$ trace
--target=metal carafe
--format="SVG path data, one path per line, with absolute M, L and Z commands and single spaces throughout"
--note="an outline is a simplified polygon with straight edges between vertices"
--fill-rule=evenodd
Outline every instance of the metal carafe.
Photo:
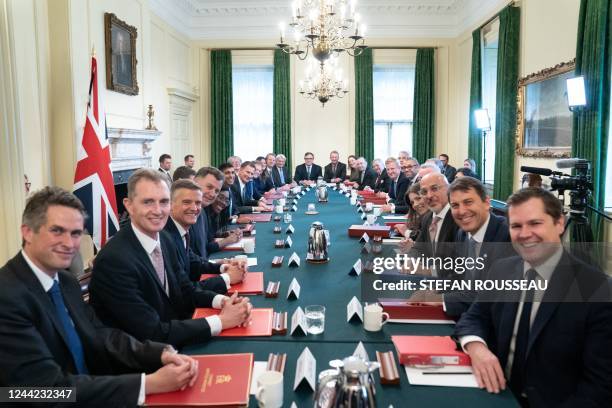
M 328 200 L 328 195 L 327 186 L 324 184 L 317 187 L 316 194 L 317 197 L 319 202 L 327 202 Z
M 323 224 L 317 221 L 312 223 L 309 231 L 307 257 L 307 261 L 312 262 L 326 262 L 329 260 L 328 253 L 328 234 L 325 230 Z
M 375 362 L 368 362 L 356 356 L 346 357 L 341 363 L 338 359 L 329 363 L 338 369 L 335 374 L 330 370 L 326 371 L 326 376 L 320 376 L 315 397 L 315 408 L 372 408 L 376 407 L 375 394 L 375 387 L 371 373 L 379 368 L 379 364 Z
M 316 185 L 318 187 L 322 185 L 326 185 L 326 183 L 322 176 L 320 176 L 317 178 Z

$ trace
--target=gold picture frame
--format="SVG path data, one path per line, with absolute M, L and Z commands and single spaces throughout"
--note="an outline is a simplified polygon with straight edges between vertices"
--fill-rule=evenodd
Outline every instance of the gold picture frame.
M 517 154 L 524 157 L 547 158 L 569 158 L 571 154 L 572 132 L 572 124 L 573 114 L 568 110 L 565 88 L 565 79 L 572 76 L 575 68 L 575 59 L 570 61 L 561 63 L 551 68 L 547 68 L 520 79 L 518 84 L 517 105 L 516 150 Z
M 106 68 L 106 79 L 107 89 L 117 92 L 129 95 L 138 95 L 139 89 L 137 79 L 137 70 L 136 47 L 137 29 L 121 20 L 114 13 L 104 13 L 105 27 L 105 46 Z

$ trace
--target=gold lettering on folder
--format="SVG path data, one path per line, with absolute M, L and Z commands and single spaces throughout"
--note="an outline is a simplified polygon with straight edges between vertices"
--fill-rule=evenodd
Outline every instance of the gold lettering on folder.
M 225 374 L 227 375 L 220 374 L 222 375 L 217 375 L 215 384 L 220 384 L 232 382 L 231 381 L 232 378 L 231 375 Z
M 203 380 L 201 388 L 201 392 L 204 393 L 206 392 L 206 388 L 211 386 L 214 377 L 210 371 L 210 368 L 206 368 L 206 370 L 203 377 Z

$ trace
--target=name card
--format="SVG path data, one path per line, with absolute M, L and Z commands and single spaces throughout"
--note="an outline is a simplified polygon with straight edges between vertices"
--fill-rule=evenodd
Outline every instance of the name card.
M 363 220 L 366 220 L 367 219 L 367 215 L 364 213 L 359 217 Z
M 350 193 L 345 193 L 345 197 L 350 198 L 351 197 Z
M 363 213 L 364 212 L 363 207 L 359 206 L 358 210 L 356 210 L 360 213 Z
M 305 315 L 301 307 L 298 307 L 292 315 L 291 322 L 291 329 L 290 334 L 293 335 L 302 335 L 302 336 L 307 334 L 307 324 Z
M 352 267 L 349 273 L 349 275 L 358 276 L 361 274 L 362 270 L 362 263 L 361 259 L 358 259 Z
M 362 323 L 363 319 L 363 308 L 360 302 L 357 298 L 355 295 L 347 305 L 347 322 L 353 320 L 356 316 Z
M 316 361 L 314 357 L 307 346 L 303 351 L 298 358 L 296 365 L 296 371 L 294 385 L 293 389 L 294 391 L 304 382 L 308 384 L 309 387 L 313 392 L 316 388 Z
M 367 362 L 370 362 L 369 357 L 365 348 L 362 342 L 360 341 L 353 354 L 353 356 L 354 356 L 358 357 Z
M 299 267 L 300 265 L 300 259 L 298 255 L 294 252 L 290 257 L 288 261 L 288 266 L 293 267 Z
M 295 230 L 293 226 L 290 224 L 286 229 L 286 233 L 289 234 L 290 234 L 294 233 Z
M 285 248 L 291 248 L 292 245 L 292 241 L 290 236 L 289 235 L 285 241 Z
M 370 242 L 366 242 L 363 246 L 361 250 L 361 254 L 370 254 L 372 251 L 372 247 Z
M 289 286 L 287 295 L 287 299 L 296 299 L 296 301 L 299 297 L 301 288 L 298 282 L 295 278 L 293 278 Z
M 361 237 L 359 241 L 361 243 L 365 243 L 369 242 L 370 239 L 368 234 L 366 233 L 364 233 Z
M 291 212 L 296 212 L 297 210 L 297 206 L 295 205 L 294 204 L 291 208 Z

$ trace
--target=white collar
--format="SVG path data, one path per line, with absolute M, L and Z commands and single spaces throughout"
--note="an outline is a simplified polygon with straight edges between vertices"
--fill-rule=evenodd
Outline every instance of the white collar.
M 45 292 L 48 292 L 52 287 L 55 280 L 58 280 L 57 272 L 53 278 L 36 266 L 26 254 L 22 248 L 21 253 L 24 258 L 26 262 L 34 273 L 36 277 L 39 281 L 43 288 Z
M 239 182 L 240 190 L 242 191 L 246 185 L 246 183 L 243 183 L 241 179 L 237 175 L 237 178 Z
M 174 223 L 181 237 L 184 237 L 187 232 L 187 231 L 181 224 L 177 222 L 174 218 L 170 217 L 171 219 Z
M 157 239 L 153 239 L 139 230 L 132 222 L 131 225 L 136 237 L 149 256 L 158 245 L 161 249 L 159 238 L 159 233 Z
M 446 216 L 446 215 L 450 208 L 450 204 L 448 202 L 439 213 L 436 213 L 432 211 L 434 217 L 438 217 L 442 220 L 444 220 Z
M 558 264 L 563 254 L 563 246 L 559 243 L 559 247 L 555 253 L 551 256 L 542 264 L 536 267 L 532 267 L 528 262 L 524 262 L 523 270 L 524 274 L 531 268 L 535 269 L 537 273 L 542 279 L 546 280 L 550 280 L 552 276 L 554 271 Z
M 468 238 L 472 239 L 478 243 L 482 243 L 484 241 L 484 237 L 490 221 L 491 217 L 490 213 L 489 213 L 486 221 L 485 222 L 479 229 L 475 234 L 468 233 Z

